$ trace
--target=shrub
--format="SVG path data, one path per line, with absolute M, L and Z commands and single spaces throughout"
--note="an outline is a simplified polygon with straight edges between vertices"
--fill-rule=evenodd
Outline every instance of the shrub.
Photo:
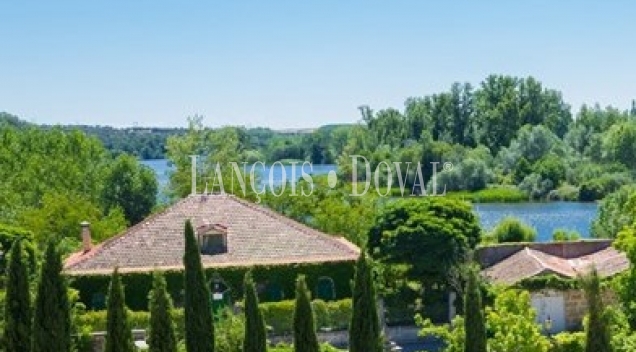
M 495 241 L 499 243 L 510 242 L 534 242 L 536 235 L 536 230 L 520 221 L 519 219 L 512 217 L 506 217 L 492 230 L 490 237 Z
M 528 199 L 528 195 L 524 192 L 514 187 L 495 187 L 473 192 L 464 191 L 458 192 L 451 192 L 447 193 L 447 197 L 469 201 L 475 203 L 511 203 L 526 202 Z
M 351 299 L 345 299 L 337 301 L 327 302 L 319 300 L 312 301 L 316 317 L 316 324 L 318 329 L 346 330 L 350 321 L 352 309 Z M 276 335 L 282 335 L 292 332 L 292 317 L 294 309 L 294 300 L 287 300 L 279 302 L 262 303 L 259 305 L 270 333 Z M 85 327 L 92 332 L 99 331 L 105 331 L 106 325 L 106 311 L 87 311 L 77 316 L 77 325 Z M 149 325 L 149 313 L 144 311 L 130 311 L 128 315 L 128 320 L 132 329 L 147 329 Z M 183 309 L 174 309 L 171 313 L 175 326 L 175 331 L 178 339 L 183 339 L 184 325 Z
M 563 229 L 556 229 L 553 233 L 552 237 L 553 241 L 572 241 L 579 240 L 581 236 L 578 232 L 574 231 L 570 231 Z
M 577 332 L 573 333 L 564 332 L 553 336 L 551 343 L 550 352 L 584 352 L 585 346 L 585 333 L 581 332 Z

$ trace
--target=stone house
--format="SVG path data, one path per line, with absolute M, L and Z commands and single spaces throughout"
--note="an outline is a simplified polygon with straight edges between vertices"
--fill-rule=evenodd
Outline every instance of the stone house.
M 601 277 L 609 277 L 628 269 L 630 264 L 625 254 L 613 248 L 611 240 L 583 240 L 569 242 L 521 243 L 501 244 L 479 248 L 478 256 L 483 268 L 482 275 L 492 283 L 511 286 L 523 284 L 524 280 L 546 277 L 551 275 L 564 279 L 575 279 L 595 267 Z M 548 329 L 547 333 L 556 333 L 567 330 L 576 330 L 581 328 L 583 318 L 587 312 L 587 305 L 582 290 L 569 288 L 544 288 L 531 290 L 532 305 L 537 310 L 537 322 Z M 616 299 L 612 291 L 605 291 L 606 302 L 610 303 Z
M 225 300 L 228 293 L 236 298 L 240 296 L 244 271 L 252 270 L 263 300 L 276 300 L 292 298 L 294 282 L 297 274 L 305 274 L 315 297 L 325 299 L 336 299 L 350 296 L 350 281 L 353 277 L 354 265 L 360 252 L 359 248 L 343 238 L 329 235 L 310 228 L 264 207 L 227 194 L 190 195 L 161 212 L 151 216 L 114 237 L 97 245 L 92 244 L 89 223 L 82 224 L 83 249 L 71 255 L 65 262 L 65 273 L 73 278 L 72 282 L 80 291 L 81 300 L 90 308 L 97 309 L 103 308 L 109 277 L 115 267 L 126 277 L 137 276 L 144 286 L 135 297 L 127 298 L 127 302 L 132 309 L 147 309 L 147 291 L 143 292 L 150 284 L 150 273 L 156 269 L 167 272 L 168 285 L 177 305 L 182 287 L 182 278 L 184 247 L 184 224 L 188 219 L 192 222 L 200 247 L 202 264 L 211 279 L 210 284 L 214 299 Z

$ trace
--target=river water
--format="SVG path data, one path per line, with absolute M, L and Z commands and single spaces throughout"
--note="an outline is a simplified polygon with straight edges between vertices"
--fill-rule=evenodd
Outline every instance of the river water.
M 537 230 L 537 242 L 551 241 L 553 231 L 557 229 L 573 230 L 579 232 L 583 238 L 590 237 L 590 226 L 598 211 L 598 205 L 594 203 L 562 202 L 543 202 L 541 203 L 501 203 L 475 204 L 474 209 L 480 220 L 481 225 L 486 231 L 490 230 L 502 219 L 507 216 L 512 216 L 520 219 Z M 285 178 L 289 181 L 292 173 L 292 165 L 267 165 L 263 168 L 258 167 L 261 182 L 268 183 L 271 174 L 274 186 L 281 184 Z M 159 160 L 144 160 L 143 163 L 155 171 L 161 190 L 168 184 L 169 174 L 172 169 L 167 160 L 161 159 Z M 313 165 L 311 172 L 306 166 L 305 171 L 315 175 L 326 174 L 336 169 L 336 165 Z M 300 176 L 300 165 L 296 165 L 296 176 Z

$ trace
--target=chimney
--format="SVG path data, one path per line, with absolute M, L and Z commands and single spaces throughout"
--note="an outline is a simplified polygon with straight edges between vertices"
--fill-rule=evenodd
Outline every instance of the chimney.
M 90 229 L 90 223 L 86 221 L 84 221 L 80 224 L 81 226 L 81 234 L 83 247 L 83 251 L 86 252 L 90 251 L 92 247 L 92 241 Z

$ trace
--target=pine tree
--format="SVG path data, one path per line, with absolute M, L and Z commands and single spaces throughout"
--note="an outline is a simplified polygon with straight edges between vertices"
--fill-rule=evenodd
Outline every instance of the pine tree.
M 294 315 L 293 320 L 294 342 L 294 352 L 319 352 L 320 348 L 317 339 L 313 310 L 311 304 L 310 293 L 307 288 L 306 284 L 305 277 L 302 275 L 297 278 L 296 287 L 296 298 Z
M 247 272 L 244 279 L 245 311 L 245 333 L 243 347 L 243 352 L 267 352 L 267 347 L 266 330 L 262 312 L 260 311 L 258 299 L 254 283 L 252 277 L 251 272 Z
M 479 271 L 478 267 L 472 265 L 469 267 L 464 299 L 464 311 L 465 317 L 464 322 L 464 326 L 466 337 L 465 352 L 487 352 L 487 341 L 485 325 L 485 321 L 481 295 L 480 284 Z
M 153 287 L 150 296 L 149 308 L 150 312 L 150 328 L 148 341 L 149 343 L 149 352 L 177 352 L 177 343 L 174 328 L 174 324 L 170 313 L 173 307 L 171 299 L 167 291 L 167 286 L 165 278 L 161 272 L 157 271 L 153 273 Z
M 31 342 L 32 314 L 29 287 L 27 265 L 24 261 L 23 257 L 22 240 L 18 238 L 11 247 L 9 262 L 7 270 L 7 286 L 5 300 L 5 328 L 4 335 L 6 352 L 27 352 L 31 351 Z
M 63 264 L 55 243 L 52 241 L 47 244 L 44 264 L 41 269 L 37 287 L 37 294 L 34 306 L 33 339 L 33 352 L 69 352 L 71 348 L 71 321 L 66 279 L 62 274 Z
M 187 352 L 214 352 L 214 331 L 212 315 L 210 290 L 206 281 L 205 275 L 202 266 L 199 248 L 190 219 L 185 223 L 185 253 L 183 258 L 185 270 L 184 286 L 185 290 L 184 315 L 185 319 L 185 339 Z
M 581 278 L 581 282 L 584 289 L 588 307 L 588 322 L 586 332 L 586 352 L 611 352 L 609 325 L 605 313 L 605 307 L 602 298 L 602 292 L 600 286 L 600 279 L 595 268 L 587 276 Z
M 349 329 L 349 351 L 354 352 L 379 352 L 383 351 L 381 332 L 379 318 L 377 308 L 376 293 L 373 280 L 372 269 L 364 251 L 363 250 L 356 264 L 356 271 L 354 281 L 352 302 L 353 304 L 353 311 L 351 323 Z
M 107 318 L 105 352 L 134 352 L 135 348 L 130 327 L 128 322 L 127 311 L 125 303 L 124 289 L 117 268 L 115 268 L 111 279 L 107 302 Z

